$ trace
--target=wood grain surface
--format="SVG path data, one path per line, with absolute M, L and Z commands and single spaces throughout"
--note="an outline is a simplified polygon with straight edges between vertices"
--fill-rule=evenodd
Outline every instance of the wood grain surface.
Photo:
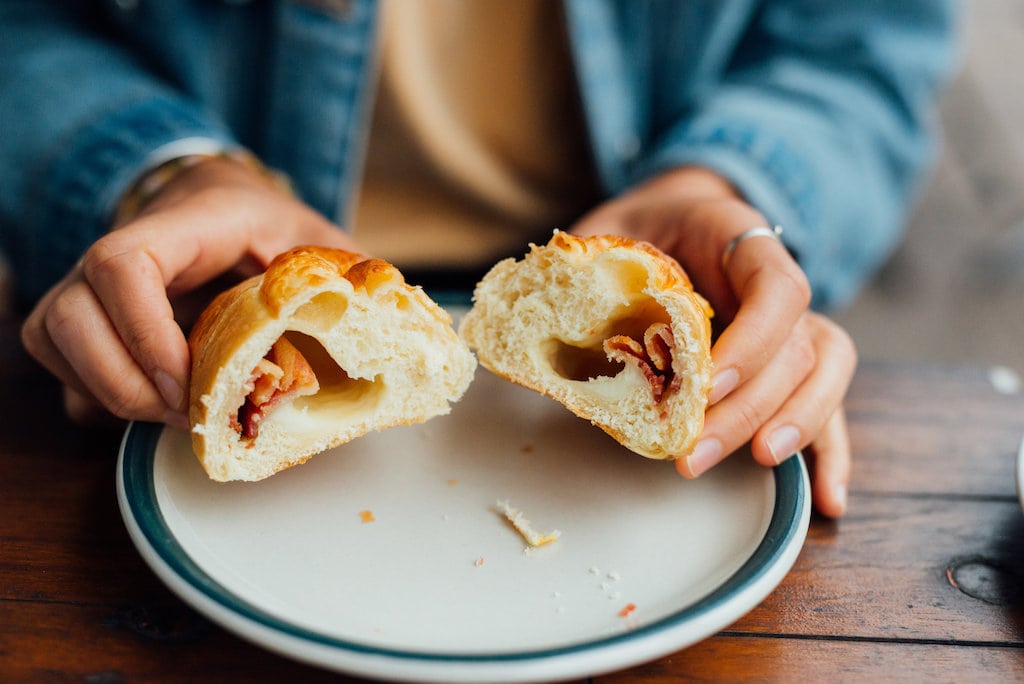
M 593 678 L 598 683 L 814 679 L 1007 680 L 1024 678 L 1024 519 L 1015 491 L 1014 463 L 1024 430 L 1024 396 L 1000 394 L 989 380 L 986 367 L 867 362 L 858 372 L 847 403 L 856 459 L 849 512 L 839 523 L 814 517 L 803 551 L 789 575 L 761 605 L 719 634 L 688 649 L 637 668 Z M 129 540 L 115 503 L 114 466 L 122 429 L 82 428 L 63 419 L 58 385 L 23 355 L 14 323 L 0 323 L 0 497 L 0 681 L 350 681 L 261 650 L 213 625 L 173 596 L 148 569 Z

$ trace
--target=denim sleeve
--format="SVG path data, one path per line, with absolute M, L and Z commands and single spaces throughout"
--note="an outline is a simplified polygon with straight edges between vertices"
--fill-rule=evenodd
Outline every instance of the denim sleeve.
M 111 209 L 154 152 L 181 138 L 205 139 L 214 144 L 235 144 L 222 122 L 157 78 L 127 52 L 105 39 L 94 3 L 0 0 L 0 205 L 0 244 L 14 266 L 16 298 L 21 307 L 31 304 L 70 269 L 82 252 L 108 229 Z
M 859 0 L 855 2 L 822 2 L 818 0 L 781 0 L 766 2 L 753 14 L 727 70 L 694 110 L 663 131 L 640 169 L 643 176 L 674 166 L 696 164 L 722 172 L 772 222 L 784 225 L 786 243 L 801 263 L 813 287 L 813 306 L 823 310 L 845 304 L 893 250 L 934 155 L 935 107 L 937 96 L 957 61 L 956 7 L 942 0 Z

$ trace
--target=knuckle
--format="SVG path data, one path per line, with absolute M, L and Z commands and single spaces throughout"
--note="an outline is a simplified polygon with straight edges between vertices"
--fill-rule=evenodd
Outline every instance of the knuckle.
M 791 340 L 790 351 L 798 376 L 805 377 L 816 367 L 818 360 L 818 354 L 813 341 L 808 335 L 800 335 Z
M 778 351 L 777 342 L 773 342 L 772 333 L 773 326 L 766 316 L 749 314 L 742 320 L 742 326 L 736 325 L 737 331 L 742 327 L 742 333 L 743 344 L 746 351 L 744 357 L 737 361 L 736 365 L 742 380 L 750 378 L 758 368 L 764 367 Z
M 805 273 L 794 261 L 791 267 L 783 270 L 782 275 L 787 280 L 790 287 L 794 293 L 802 309 L 807 309 L 810 305 L 812 297 L 812 289 L 809 281 Z
M 117 269 L 120 261 L 131 249 L 127 243 L 127 233 L 116 231 L 104 236 L 95 242 L 84 254 L 81 263 L 83 273 L 88 280 L 93 281 L 98 278 L 102 279 Z
M 157 351 L 160 346 L 160 335 L 158 330 L 151 326 L 136 326 L 123 331 L 123 341 L 132 357 L 139 361 L 148 371 L 153 369 L 150 365 L 158 355 Z
M 746 400 L 741 399 L 736 401 L 731 408 L 736 429 L 737 434 L 742 433 L 744 441 L 754 435 L 763 422 L 763 417 L 758 407 Z
M 779 352 L 779 341 L 774 339 L 771 332 L 771 325 L 766 324 L 747 331 L 749 341 L 758 352 L 756 368 L 747 367 L 742 374 L 742 378 L 751 378 L 761 369 L 767 366 Z
M 125 382 L 114 385 L 108 385 L 95 390 L 98 399 L 104 407 L 116 416 L 123 419 L 145 418 L 152 412 L 147 402 L 143 389 L 136 383 Z
M 78 287 L 70 287 L 56 297 L 44 313 L 42 325 L 51 340 L 58 344 L 71 334 L 68 330 L 75 327 L 75 322 L 84 310 L 83 303 L 83 294 Z
M 804 398 L 804 403 L 800 410 L 793 417 L 793 422 L 799 424 L 803 435 L 813 435 L 818 433 L 835 411 L 836 407 L 828 397 L 821 393 L 812 393 Z

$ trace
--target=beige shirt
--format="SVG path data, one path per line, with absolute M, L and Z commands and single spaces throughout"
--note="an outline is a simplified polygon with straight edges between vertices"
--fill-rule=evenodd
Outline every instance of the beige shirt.
M 385 3 L 382 20 L 381 73 L 368 150 L 366 168 L 353 226 L 358 243 L 372 255 L 389 259 L 400 267 L 430 268 L 487 266 L 508 255 L 522 256 L 530 241 L 545 242 L 554 228 L 568 228 L 577 217 L 596 203 L 600 193 L 594 176 L 559 3 L 548 0 L 399 0 Z

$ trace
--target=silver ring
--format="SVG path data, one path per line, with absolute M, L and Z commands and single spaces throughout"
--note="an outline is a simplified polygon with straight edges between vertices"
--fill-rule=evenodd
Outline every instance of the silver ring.
M 748 239 L 758 237 L 766 237 L 771 238 L 781 243 L 781 237 L 783 230 L 781 226 L 777 225 L 771 227 L 759 226 L 748 229 L 742 232 L 730 240 L 723 251 L 721 261 L 723 272 L 727 267 L 728 263 L 731 256 L 740 243 Z

